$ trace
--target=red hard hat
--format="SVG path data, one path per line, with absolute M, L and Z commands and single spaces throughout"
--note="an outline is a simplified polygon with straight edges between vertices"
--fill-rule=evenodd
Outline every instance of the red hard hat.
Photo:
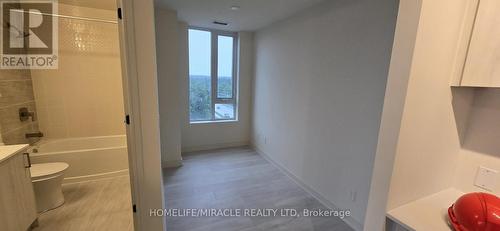
M 452 225 L 456 231 L 500 231 L 500 199 L 494 195 L 486 193 L 470 193 L 462 196 L 448 209 L 448 214 Z

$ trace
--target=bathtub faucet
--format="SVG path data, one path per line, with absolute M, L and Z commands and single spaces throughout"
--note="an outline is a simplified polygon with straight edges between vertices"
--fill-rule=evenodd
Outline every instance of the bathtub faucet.
M 25 137 L 28 138 L 43 137 L 44 136 L 42 132 L 35 132 L 33 133 L 27 133 L 26 132 Z

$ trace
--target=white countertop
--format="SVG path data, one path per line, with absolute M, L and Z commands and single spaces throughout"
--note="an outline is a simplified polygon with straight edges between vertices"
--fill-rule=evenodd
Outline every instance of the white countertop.
M 438 231 L 448 231 L 452 230 L 449 225 L 447 209 L 464 193 L 454 188 L 450 188 L 439 192 L 404 205 L 389 211 L 387 214 L 388 218 L 410 230 L 425 231 L 429 230 Z
M 28 148 L 29 145 L 27 144 L 21 144 L 19 145 L 12 145 L 0 146 L 0 163 L 12 156 L 27 148 Z

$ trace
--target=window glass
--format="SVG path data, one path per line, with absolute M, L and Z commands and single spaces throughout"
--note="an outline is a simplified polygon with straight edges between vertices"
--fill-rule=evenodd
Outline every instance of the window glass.
M 219 35 L 217 44 L 218 44 L 217 51 L 218 49 L 217 78 L 217 98 L 232 98 L 233 96 L 233 37 Z
M 234 54 L 235 50 L 236 34 L 229 32 L 215 31 L 200 29 L 189 29 L 188 35 L 189 59 L 189 114 L 191 122 L 198 122 L 220 120 L 235 120 L 237 112 L 236 101 L 236 82 L 234 74 L 234 65 L 236 58 Z
M 230 120 L 235 118 L 234 115 L 234 104 L 215 104 L 215 118 L 218 120 Z
M 211 34 L 209 31 L 196 30 L 190 29 L 188 34 L 189 38 L 189 99 L 190 121 L 210 120 L 212 119 L 211 88 Z

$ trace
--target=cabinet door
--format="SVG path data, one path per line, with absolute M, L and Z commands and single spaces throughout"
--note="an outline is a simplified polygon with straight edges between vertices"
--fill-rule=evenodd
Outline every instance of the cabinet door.
M 35 200 L 33 185 L 32 183 L 30 169 L 26 167 L 28 163 L 26 162 L 28 161 L 25 155 L 18 153 L 16 161 L 17 171 L 18 169 L 17 176 L 19 177 L 18 194 L 19 201 L 18 202 L 18 206 L 20 210 L 20 214 L 23 214 L 22 221 L 21 221 L 24 227 L 28 227 L 34 222 L 37 217 L 36 201 Z
M 0 226 L 2 230 L 11 231 L 26 230 L 36 218 L 37 215 L 33 189 L 30 173 L 28 168 L 25 168 L 25 160 L 22 154 L 16 154 L 0 164 L 0 181 L 2 185 L 0 188 Z
M 500 0 L 480 0 L 471 40 L 461 83 L 462 86 L 489 87 L 500 87 Z

